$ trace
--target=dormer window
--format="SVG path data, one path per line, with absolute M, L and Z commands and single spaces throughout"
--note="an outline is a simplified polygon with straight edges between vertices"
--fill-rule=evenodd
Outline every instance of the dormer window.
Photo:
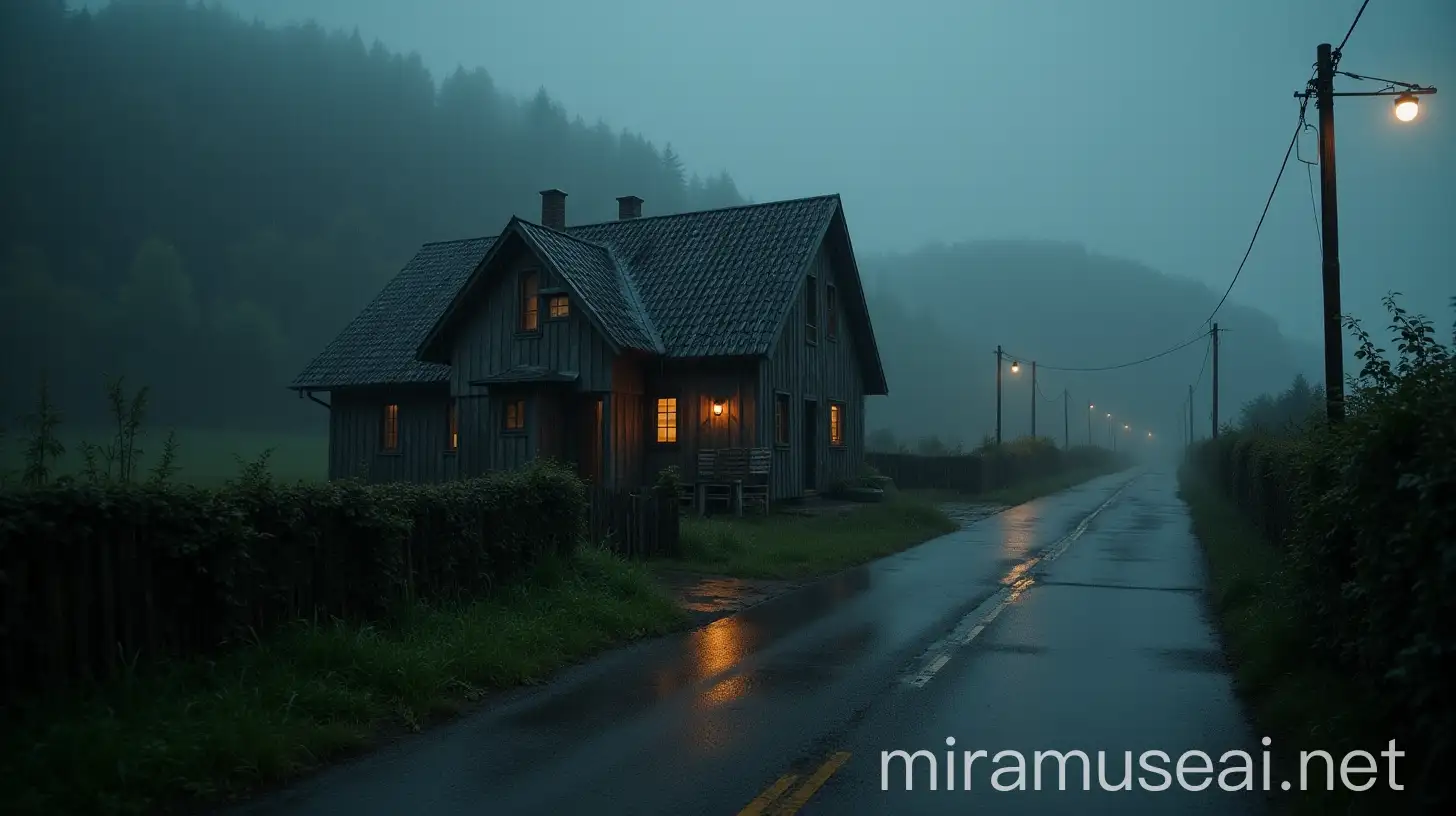
M 570 311 L 569 302 L 569 297 L 565 294 L 552 294 L 548 300 L 548 317 L 551 319 L 563 319 L 569 316 Z
M 539 277 L 537 271 L 529 270 L 521 273 L 520 280 L 520 313 L 519 330 L 523 332 L 534 332 L 539 330 Z

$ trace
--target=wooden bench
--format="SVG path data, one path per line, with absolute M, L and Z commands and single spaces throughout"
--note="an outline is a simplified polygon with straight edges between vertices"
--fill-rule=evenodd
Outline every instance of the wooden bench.
M 727 448 L 699 452 L 696 486 L 696 504 L 700 513 L 706 513 L 710 504 L 721 503 L 738 515 L 743 515 L 745 506 L 761 507 L 765 515 L 769 510 L 769 479 L 773 452 L 767 448 Z

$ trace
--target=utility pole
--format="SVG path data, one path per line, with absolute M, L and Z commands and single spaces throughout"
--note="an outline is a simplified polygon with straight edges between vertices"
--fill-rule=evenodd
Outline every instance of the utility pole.
M 1001 408 L 1002 386 L 1001 364 L 1003 355 L 1001 346 L 998 345 L 995 352 L 996 358 L 996 443 L 999 447 L 1002 442 L 1002 421 Z
M 1331 45 L 1327 43 L 1318 45 L 1314 89 L 1318 111 L 1319 161 L 1321 189 L 1321 229 L 1325 384 L 1327 399 L 1327 418 L 1332 425 L 1344 420 L 1340 268 L 1339 258 L 1335 150 L 1334 98 L 1333 83 L 1335 71 L 1334 57 Z
M 1064 388 L 1063 402 L 1064 400 L 1064 449 L 1070 449 L 1069 422 L 1069 398 L 1068 391 Z
M 1037 390 L 1036 369 L 1036 362 L 1032 360 L 1031 367 L 1032 380 L 1031 399 L 1031 438 L 1036 439 L 1036 410 L 1039 391 Z
M 1194 387 L 1191 383 L 1188 387 L 1188 422 L 1187 426 L 1188 444 L 1192 445 L 1194 441 L 1195 424 L 1194 419 L 1195 415 L 1194 408 Z
M 1219 425 L 1218 412 L 1219 404 L 1219 352 L 1218 325 L 1215 321 L 1212 326 L 1212 336 L 1211 340 L 1212 346 L 1212 437 L 1215 441 L 1218 437 Z
M 1088 428 L 1088 446 L 1090 447 L 1094 445 L 1092 433 L 1092 417 L 1093 405 L 1089 403 L 1089 408 L 1087 416 Z

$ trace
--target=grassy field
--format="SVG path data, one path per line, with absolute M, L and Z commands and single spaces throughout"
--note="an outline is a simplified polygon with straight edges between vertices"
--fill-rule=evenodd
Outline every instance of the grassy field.
M 269 469 L 278 480 L 287 481 L 324 479 L 327 474 L 328 437 L 324 434 L 232 431 L 203 429 L 178 429 L 176 435 L 178 445 L 175 480 L 206 486 L 214 486 L 236 476 L 240 469 L 239 459 L 251 461 L 270 449 Z M 82 468 L 81 442 L 106 445 L 115 433 L 113 429 L 80 430 L 63 427 L 58 432 L 65 451 L 56 468 L 58 474 L 77 474 Z M 139 471 L 144 473 L 154 463 L 166 440 L 168 430 L 150 427 L 139 440 Z M 0 471 L 17 475 L 21 468 L 24 440 L 17 429 L 11 429 L 0 450 Z
M 1280 552 L 1240 516 L 1238 509 L 1195 476 L 1185 473 L 1180 474 L 1180 495 L 1190 508 L 1194 532 L 1203 547 L 1208 568 L 1211 600 L 1229 657 L 1234 665 L 1237 689 L 1252 717 L 1257 735 L 1271 737 L 1273 758 L 1271 779 L 1299 780 L 1299 751 L 1326 750 L 1338 761 L 1347 751 L 1359 749 L 1374 753 L 1382 769 L 1375 788 L 1358 794 L 1342 790 L 1282 794 L 1279 803 L 1285 812 L 1299 815 L 1409 812 L 1385 790 L 1384 760 L 1377 756 L 1392 736 L 1388 728 L 1365 713 L 1374 710 L 1361 690 L 1335 668 L 1321 661 L 1310 647 L 1312 627 L 1305 610 L 1301 608 Z M 1311 785 L 1324 785 L 1324 762 L 1317 758 L 1309 764 Z M 1407 780 L 1414 774 L 1415 762 L 1406 756 Z
M 157 813 L 180 803 L 224 800 L 298 775 L 330 759 L 359 750 L 380 739 L 457 713 L 491 690 L 539 682 L 555 670 L 616 644 L 682 627 L 687 618 L 642 569 L 592 549 L 570 563 L 544 563 L 526 583 L 504 589 L 496 597 L 456 610 L 415 610 L 386 626 L 364 627 L 335 624 L 301 627 L 239 649 L 213 662 L 195 661 L 151 669 L 87 697 L 55 698 L 0 717 L 0 812 L 11 814 L 103 813 L 128 814 Z
M 916 498 L 900 495 L 884 503 L 856 505 L 849 512 L 810 516 L 777 513 L 769 516 L 721 519 L 685 518 L 682 526 L 683 558 L 662 561 L 658 564 L 675 569 L 750 578 L 800 578 L 831 572 L 894 553 L 957 528 L 956 524 L 933 504 Z
M 1007 505 L 1012 506 L 1063 490 L 1112 472 L 1104 468 L 1082 468 L 1068 471 L 1058 475 L 1031 481 L 1005 489 L 975 494 L 967 494 L 950 491 L 905 491 L 924 502 L 963 502 Z

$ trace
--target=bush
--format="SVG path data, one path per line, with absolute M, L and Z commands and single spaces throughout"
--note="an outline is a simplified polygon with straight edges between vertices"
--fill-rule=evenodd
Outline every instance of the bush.
M 499 583 L 515 579 L 544 554 L 570 555 L 582 536 L 585 515 L 584 486 L 571 471 L 542 462 L 521 471 L 435 485 L 368 484 L 352 481 L 279 486 L 254 469 L 222 489 L 117 482 L 45 484 L 0 491 L 0 579 L 7 599 L 0 612 L 0 688 L 9 691 L 108 675 L 135 658 L 197 654 L 294 620 L 336 617 L 361 621 L 385 615 L 398 601 L 467 599 L 481 596 Z
M 1347 421 L 1336 427 L 1317 422 L 1284 437 L 1261 431 L 1238 431 L 1193 448 L 1191 463 L 1239 505 L 1271 540 L 1282 542 L 1304 606 L 1310 610 L 1320 638 L 1315 646 L 1384 701 L 1388 722 L 1406 725 L 1416 746 L 1409 753 L 1421 780 L 1413 789 L 1452 797 L 1452 786 L 1443 766 L 1456 758 L 1456 702 L 1447 692 L 1456 671 L 1456 497 L 1456 358 L 1432 339 L 1433 331 L 1424 319 L 1409 316 L 1387 298 L 1400 357 L 1393 365 L 1355 323 L 1359 358 L 1366 362 L 1347 399 Z

